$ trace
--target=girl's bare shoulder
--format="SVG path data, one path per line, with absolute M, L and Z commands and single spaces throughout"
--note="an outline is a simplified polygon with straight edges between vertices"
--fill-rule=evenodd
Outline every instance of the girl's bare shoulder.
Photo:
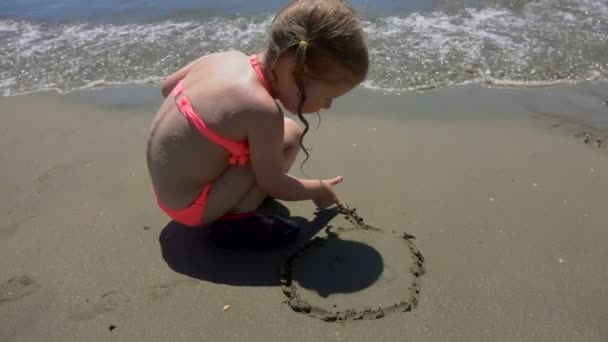
M 192 73 L 188 77 L 198 91 L 213 95 L 216 100 L 221 102 L 228 111 L 239 112 L 246 112 L 253 117 L 271 115 L 283 115 L 275 101 L 268 93 L 260 81 L 250 62 L 249 56 L 239 51 L 227 51 L 207 55 L 198 63 Z

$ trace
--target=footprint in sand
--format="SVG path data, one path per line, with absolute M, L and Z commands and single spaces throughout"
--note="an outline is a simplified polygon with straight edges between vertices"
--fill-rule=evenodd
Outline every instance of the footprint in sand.
M 168 283 L 161 284 L 153 287 L 151 292 L 147 295 L 147 297 L 150 301 L 155 302 L 161 300 L 161 299 L 169 296 L 173 293 L 174 289 L 177 285 L 177 283 L 175 282 L 166 282 Z
M 13 301 L 26 296 L 33 293 L 39 289 L 42 286 L 33 280 L 33 279 L 26 275 L 21 275 L 12 278 L 5 282 L 0 285 L 0 304 L 2 304 Z
M 65 176 L 69 173 L 74 171 L 79 168 L 85 167 L 91 164 L 91 160 L 81 159 L 77 159 L 54 165 L 41 172 L 35 180 L 37 183 L 41 184 L 49 182 L 61 177 Z
M 0 237 L 5 236 L 10 236 L 14 234 L 18 229 L 19 228 L 19 224 L 13 223 L 15 224 L 11 224 L 6 227 L 0 227 Z
M 195 285 L 199 282 L 193 279 L 183 279 L 181 280 L 176 280 L 165 282 L 161 284 L 156 285 L 152 287 L 150 292 L 143 298 L 148 298 L 148 302 L 156 302 L 170 296 L 174 293 L 177 286 L 181 286 L 186 284 Z
M 31 219 L 36 218 L 36 215 L 28 212 L 23 212 L 23 210 L 15 209 L 11 209 L 7 211 L 7 219 L 8 223 L 5 227 L 0 226 L 0 237 L 6 236 L 10 236 L 16 232 L 20 226 L 26 222 Z M 30 201 L 33 202 L 34 200 Z
M 110 291 L 105 293 L 95 302 L 90 302 L 88 308 L 70 315 L 69 318 L 75 321 L 82 321 L 94 319 L 106 313 L 112 312 L 132 301 L 140 301 L 145 300 L 146 303 L 156 302 L 172 295 L 175 289 L 179 283 L 194 282 L 190 280 L 186 280 L 182 281 L 178 281 L 168 282 L 153 286 L 150 291 L 141 296 L 130 296 L 121 291 Z
M 99 300 L 95 303 L 92 303 L 91 307 L 87 309 L 70 315 L 69 318 L 75 321 L 83 321 L 93 319 L 98 317 L 106 313 L 114 311 L 122 305 L 129 302 L 130 298 L 124 293 L 119 291 L 109 291 L 100 296 Z

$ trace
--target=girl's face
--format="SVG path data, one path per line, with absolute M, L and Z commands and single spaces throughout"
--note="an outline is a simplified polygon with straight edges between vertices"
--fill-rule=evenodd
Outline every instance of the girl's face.
M 358 82 L 353 81 L 350 76 L 345 69 L 330 73 L 334 75 L 322 75 L 323 79 L 306 74 L 302 75 L 306 95 L 306 99 L 302 109 L 302 114 L 315 113 L 323 109 L 330 109 L 333 100 L 345 94 L 354 88 Z M 295 75 L 295 59 L 277 62 L 273 70 L 275 78 L 273 86 L 279 100 L 284 108 L 293 114 L 297 114 L 298 105 L 300 100 L 298 87 L 297 87 Z

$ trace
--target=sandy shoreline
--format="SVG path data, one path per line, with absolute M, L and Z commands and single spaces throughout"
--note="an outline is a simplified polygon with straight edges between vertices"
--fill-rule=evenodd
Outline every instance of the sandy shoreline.
M 574 87 L 519 89 L 460 88 L 390 97 L 361 90 L 337 104 L 305 142 L 313 150 L 304 172 L 313 177 L 344 175 L 345 181 L 339 188 L 340 195 L 372 225 L 391 231 L 411 233 L 426 259 L 427 273 L 421 279 L 420 305 L 412 312 L 393 314 L 379 320 L 334 325 L 296 313 L 285 304 L 279 281 L 280 264 L 296 249 L 294 245 L 268 253 L 221 251 L 209 244 L 203 232 L 175 227 L 156 207 L 145 169 L 145 137 L 158 97 L 153 89 L 131 88 L 132 97 L 118 97 L 113 89 L 66 95 L 46 93 L 0 98 L 3 123 L 0 127 L 0 212 L 5 213 L 0 229 L 0 339 L 10 341 L 73 341 L 105 339 L 143 341 L 189 340 L 404 341 L 605 341 L 608 337 L 608 294 L 607 249 L 608 155 L 601 142 L 592 148 L 573 136 L 584 131 L 594 135 L 589 144 L 608 135 L 608 86 L 583 85 Z M 331 262 L 318 266 L 326 282 L 315 282 L 314 263 L 305 267 L 301 278 L 311 280 L 301 294 L 316 303 L 343 306 L 376 306 L 396 300 L 409 281 L 407 254 L 384 235 L 353 235 L 347 238 L 378 252 L 382 262 L 361 266 L 361 272 L 375 277 L 356 280 L 347 291 L 340 268 Z M 315 216 L 312 203 L 284 203 L 306 228 L 300 245 L 323 227 L 347 225 L 331 211 Z M 366 259 L 345 247 L 348 270 Z

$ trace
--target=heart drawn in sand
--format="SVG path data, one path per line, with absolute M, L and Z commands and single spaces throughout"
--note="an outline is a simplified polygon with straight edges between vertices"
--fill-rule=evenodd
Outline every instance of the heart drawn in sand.
M 282 290 L 287 298 L 287 304 L 296 312 L 320 319 L 327 322 L 343 322 L 361 320 L 369 320 L 382 318 L 389 314 L 400 312 L 408 312 L 414 309 L 418 304 L 420 292 L 420 278 L 426 271 L 424 263 L 424 258 L 413 242 L 415 237 L 406 233 L 400 235 L 394 231 L 388 233 L 381 229 L 365 224 L 362 218 L 356 213 L 356 209 L 350 209 L 343 205 L 340 211 L 353 226 L 349 228 L 337 227 L 339 228 L 327 227 L 327 237 L 316 237 L 296 251 L 285 262 L 281 271 L 281 278 Z M 369 306 L 359 310 L 353 308 L 337 311 L 333 308 L 323 307 L 309 303 L 302 297 L 299 287 L 294 280 L 294 271 L 297 260 L 314 251 L 329 245 L 335 241 L 342 241 L 339 235 L 353 231 L 362 232 L 366 234 L 392 234 L 403 243 L 408 249 L 412 259 L 412 265 L 409 269 L 412 281 L 408 289 L 403 292 L 403 298 L 392 305 L 373 309 Z

